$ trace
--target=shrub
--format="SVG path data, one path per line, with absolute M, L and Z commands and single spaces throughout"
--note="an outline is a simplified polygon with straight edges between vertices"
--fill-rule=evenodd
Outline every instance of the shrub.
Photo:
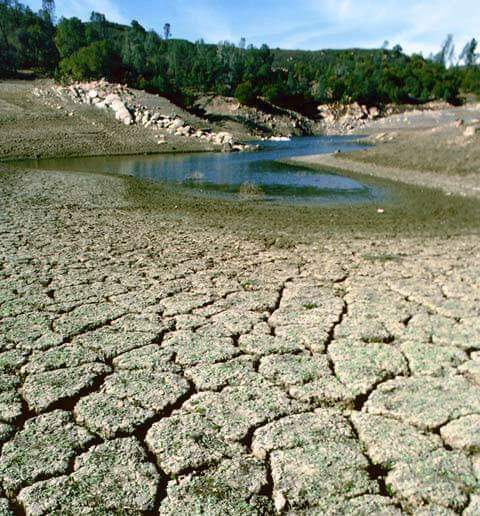
M 103 77 L 113 81 L 120 81 L 122 73 L 122 62 L 120 57 L 115 51 L 111 43 L 107 41 L 99 41 L 81 49 L 68 58 L 62 60 L 60 64 L 60 71 L 62 76 L 67 76 L 74 80 L 89 80 L 98 79 Z
M 243 82 L 236 87 L 235 93 L 235 97 L 241 104 L 246 105 L 252 105 L 256 103 L 257 97 L 254 90 L 253 85 L 249 82 Z

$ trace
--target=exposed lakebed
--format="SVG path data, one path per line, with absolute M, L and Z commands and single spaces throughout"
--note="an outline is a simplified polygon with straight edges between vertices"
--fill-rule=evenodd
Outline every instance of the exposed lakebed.
M 106 156 L 98 157 L 38 160 L 32 163 L 39 169 L 105 173 L 127 175 L 169 184 L 193 194 L 235 199 L 242 197 L 261 201 L 309 204 L 352 204 L 376 202 L 384 198 L 385 192 L 380 188 L 329 171 L 316 171 L 297 164 L 280 162 L 291 157 L 339 151 L 348 152 L 365 148 L 356 137 L 312 137 L 294 138 L 289 141 L 261 141 L 261 151 L 250 153 L 165 154 L 142 156 Z

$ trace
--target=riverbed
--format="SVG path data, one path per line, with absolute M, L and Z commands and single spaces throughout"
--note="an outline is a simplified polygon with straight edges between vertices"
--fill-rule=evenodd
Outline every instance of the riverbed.
M 292 204 L 330 205 L 335 204 L 361 204 L 381 201 L 386 195 L 382 188 L 330 171 L 316 171 L 299 164 L 279 162 L 292 157 L 336 152 L 346 153 L 366 148 L 357 137 L 335 136 L 331 137 L 315 137 L 293 138 L 289 141 L 266 141 L 258 142 L 261 148 L 260 152 L 228 153 L 202 153 L 95 157 L 48 159 L 27 162 L 27 166 L 45 170 L 63 170 L 79 172 L 96 172 L 130 176 L 162 183 L 193 195 L 235 200 L 240 197 L 263 202 L 278 202 Z

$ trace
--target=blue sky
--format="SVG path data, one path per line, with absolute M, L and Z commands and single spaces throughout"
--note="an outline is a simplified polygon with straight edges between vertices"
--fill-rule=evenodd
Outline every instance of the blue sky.
M 238 42 L 243 35 L 253 45 L 265 43 L 272 47 L 309 49 L 359 47 L 378 47 L 387 39 L 391 45 L 399 43 L 408 52 L 422 52 L 427 55 L 438 50 L 447 33 L 453 33 L 458 51 L 472 36 L 480 40 L 480 0 L 280 0 L 128 0 L 57 0 L 57 13 L 68 17 L 75 16 L 86 19 L 92 9 L 105 13 L 109 19 L 127 24 L 134 18 L 147 28 L 160 32 L 166 20 L 171 23 L 173 36 L 193 40 L 202 38 L 209 42 L 227 40 Z M 26 0 L 26 4 L 36 10 L 41 6 L 41 0 Z

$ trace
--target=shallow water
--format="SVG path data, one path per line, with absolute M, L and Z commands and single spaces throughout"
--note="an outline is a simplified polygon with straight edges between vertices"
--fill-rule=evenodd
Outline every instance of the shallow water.
M 276 160 L 298 156 L 333 152 L 339 150 L 346 152 L 366 148 L 359 143 L 358 137 L 312 137 L 294 138 L 290 141 L 284 142 L 268 141 L 260 142 L 262 148 L 261 152 L 176 154 L 140 156 L 117 156 L 39 160 L 35 162 L 35 167 L 42 169 L 100 172 L 134 176 L 174 185 L 194 194 L 236 199 L 240 197 L 260 201 L 308 204 L 353 204 L 374 202 L 384 198 L 384 192 L 380 189 L 340 175 L 334 172 L 319 172 L 297 165 L 281 163 Z

